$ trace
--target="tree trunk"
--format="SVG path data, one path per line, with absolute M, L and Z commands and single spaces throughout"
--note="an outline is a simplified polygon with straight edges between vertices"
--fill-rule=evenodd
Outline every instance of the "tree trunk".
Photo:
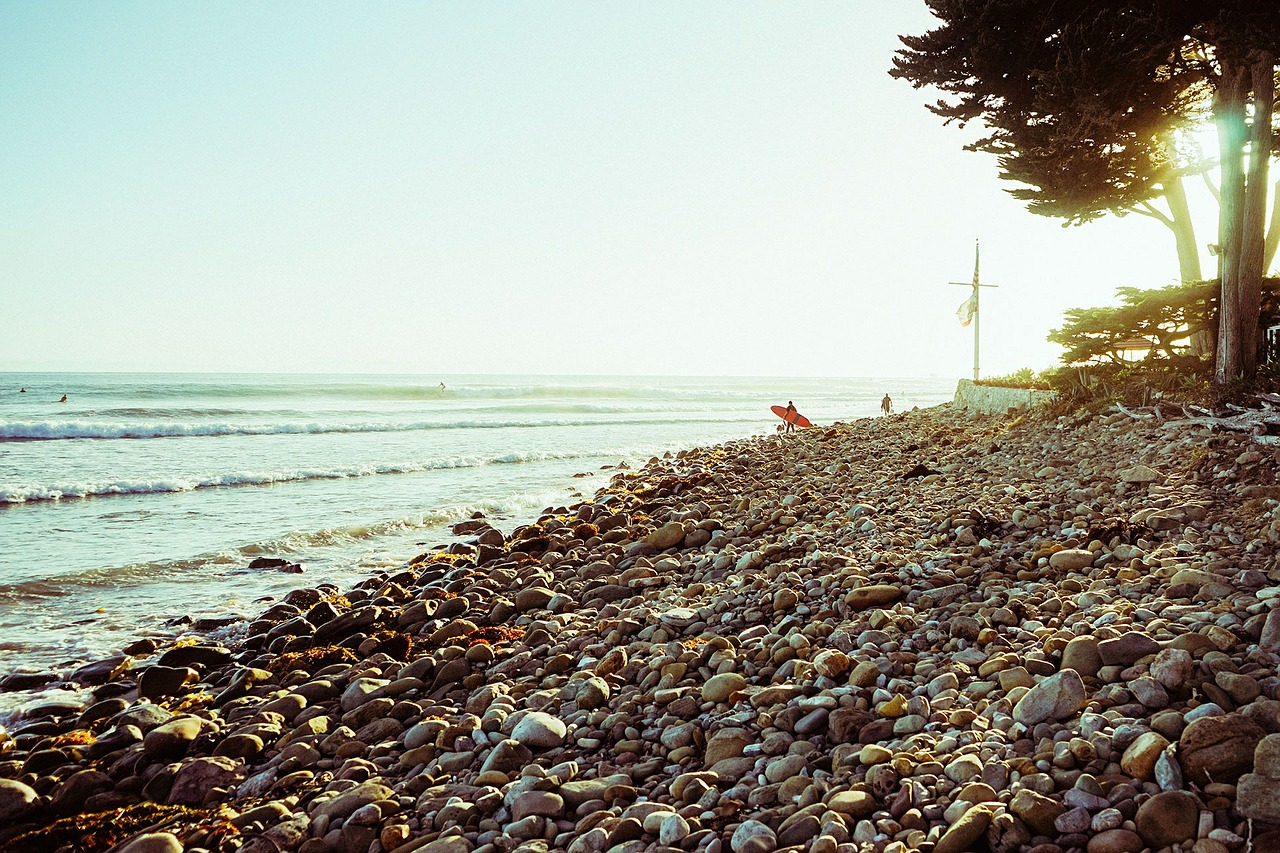
M 1175 238 L 1180 270 L 1180 278 L 1183 283 L 1202 281 L 1203 277 L 1199 252 L 1196 241 L 1193 223 L 1187 200 L 1186 192 L 1181 177 L 1176 176 L 1161 184 L 1162 192 L 1169 206 L 1172 222 L 1170 226 Z
M 1280 242 L 1280 181 L 1277 181 L 1272 190 L 1272 208 L 1269 227 L 1264 246 L 1263 269 L 1269 271 L 1275 258 Z
M 1249 151 L 1244 206 L 1238 287 L 1241 311 L 1240 323 L 1242 370 L 1245 376 L 1252 377 L 1256 372 L 1258 359 L 1261 288 L 1264 269 L 1269 162 L 1272 146 L 1272 115 L 1275 92 L 1275 57 L 1270 51 L 1259 51 L 1252 59 L 1251 68 L 1253 115 L 1249 130 Z
M 1215 362 L 1215 383 L 1224 385 L 1242 374 L 1243 368 L 1241 329 L 1243 307 L 1240 292 L 1240 268 L 1245 195 L 1244 146 L 1246 137 L 1245 105 L 1249 80 L 1246 67 L 1224 60 L 1213 103 L 1213 111 L 1218 132 L 1221 170 L 1218 263 L 1220 287 L 1217 352 Z

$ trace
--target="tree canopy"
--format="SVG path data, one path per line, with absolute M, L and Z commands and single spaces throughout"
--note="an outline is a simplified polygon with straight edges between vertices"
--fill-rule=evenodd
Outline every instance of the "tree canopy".
M 1131 287 L 1117 288 L 1120 305 L 1070 309 L 1065 313 L 1063 326 L 1050 332 L 1047 339 L 1064 347 L 1061 361 L 1068 365 L 1107 363 L 1120 364 L 1130 360 L 1126 354 L 1136 350 L 1144 352 L 1142 357 L 1172 360 L 1189 358 L 1199 362 L 1192 340 L 1199 333 L 1213 333 L 1219 290 L 1215 280 L 1150 289 Z M 1280 278 L 1263 279 L 1259 324 L 1263 328 L 1280 321 Z M 1145 341 L 1149 347 L 1136 346 L 1137 341 Z
M 1066 348 L 1061 360 L 1067 364 L 1110 361 L 1118 364 L 1125 360 L 1125 344 L 1137 340 L 1150 342 L 1150 352 L 1167 359 L 1190 354 L 1190 341 L 1193 335 L 1210 327 L 1217 289 L 1214 281 L 1154 289 L 1124 287 L 1117 289 L 1122 303 L 1116 307 L 1071 308 L 1064 314 L 1064 327 L 1050 331 L 1047 339 Z
M 1197 91 L 1201 76 L 1178 66 L 1151 73 L 1179 51 L 1182 35 L 1169 19 L 1148 8 L 1158 4 L 1119 4 L 1076 0 L 1048 3 L 1031 0 L 928 0 L 928 5 L 944 25 L 921 36 L 904 36 L 891 73 L 918 86 L 931 86 L 950 96 L 928 107 L 948 123 L 964 124 L 981 118 L 988 134 L 965 147 L 997 155 L 1004 178 L 1028 185 L 1010 191 L 1037 213 L 1061 217 L 1072 223 L 1088 222 L 1110 211 L 1123 211 L 1161 195 L 1161 183 L 1181 174 L 1176 153 L 1169 141 L 1172 132 L 1188 124 L 1205 93 Z

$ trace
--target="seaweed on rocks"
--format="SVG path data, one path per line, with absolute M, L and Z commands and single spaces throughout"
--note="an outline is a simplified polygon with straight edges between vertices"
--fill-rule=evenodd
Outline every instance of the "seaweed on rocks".
M 239 832 L 221 809 L 200 809 L 177 805 L 161 805 L 153 803 L 140 803 L 109 811 L 79 814 L 59 819 L 11 839 L 3 849 L 3 853 L 100 853 L 141 832 L 170 832 L 183 842 L 199 842 L 204 849 L 215 850 L 220 840 Z
M 1134 545 L 1139 539 L 1151 536 L 1152 532 L 1146 525 L 1119 518 L 1108 518 L 1091 526 L 1085 535 L 1086 540 L 1107 543 Z
M 392 631 L 382 631 L 374 634 L 369 638 L 376 642 L 368 656 L 379 654 L 384 654 L 393 659 L 401 661 L 410 661 L 414 641 L 409 635 Z
M 279 655 L 266 666 L 267 670 L 276 675 L 281 675 L 294 670 L 301 670 L 312 672 L 335 663 L 356 663 L 360 657 L 351 649 L 337 645 L 329 645 L 296 652 L 290 652 Z

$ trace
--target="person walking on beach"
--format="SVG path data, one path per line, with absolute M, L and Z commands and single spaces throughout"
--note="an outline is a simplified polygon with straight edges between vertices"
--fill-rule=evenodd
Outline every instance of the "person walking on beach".
M 881 409 L 884 416 L 892 414 L 892 400 L 887 392 L 881 402 Z
M 786 416 L 784 419 L 786 423 L 784 433 L 791 433 L 795 431 L 795 425 L 793 422 L 793 418 L 798 413 L 793 403 L 789 399 L 786 410 Z

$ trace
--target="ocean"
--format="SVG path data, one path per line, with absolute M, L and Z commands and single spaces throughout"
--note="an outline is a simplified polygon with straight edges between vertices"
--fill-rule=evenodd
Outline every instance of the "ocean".
M 66 672 L 80 663 L 107 657 L 139 637 L 173 638 L 188 633 L 196 621 L 251 617 L 294 588 L 331 583 L 343 589 L 451 540 L 450 526 L 481 511 L 504 531 L 533 520 L 545 509 L 589 497 L 624 463 L 634 467 L 666 452 L 772 432 L 780 422 L 768 408 L 791 400 L 816 426 L 878 414 L 880 398 L 889 392 L 898 411 L 951 400 L 956 380 L 713 377 L 279 375 L 0 373 L 0 676 L 18 670 Z M 262 555 L 303 565 L 302 575 L 248 567 Z M 0 693 L 0 721 L 29 695 Z

